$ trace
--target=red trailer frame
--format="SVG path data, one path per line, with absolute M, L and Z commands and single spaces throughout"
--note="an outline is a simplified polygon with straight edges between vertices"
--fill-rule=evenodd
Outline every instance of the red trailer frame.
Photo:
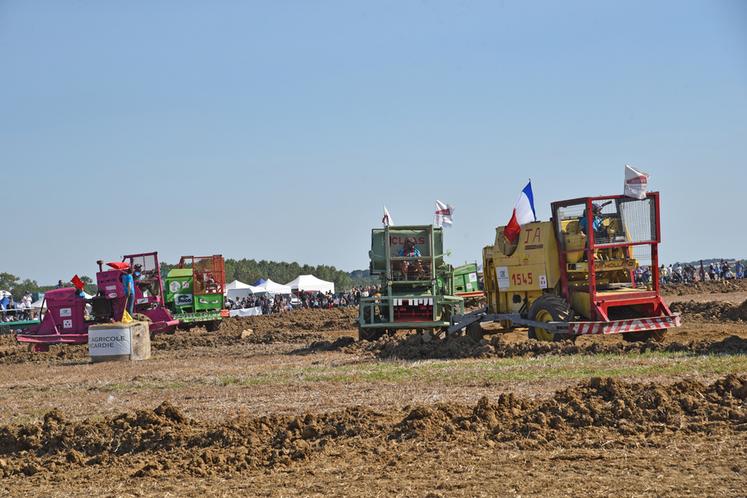
M 196 277 L 193 282 L 193 291 L 195 295 L 220 294 L 224 294 L 225 284 L 225 261 L 222 255 L 200 256 L 182 256 L 176 268 L 197 268 L 197 263 L 210 262 L 205 270 L 213 275 L 215 288 L 210 290 L 203 288 Z

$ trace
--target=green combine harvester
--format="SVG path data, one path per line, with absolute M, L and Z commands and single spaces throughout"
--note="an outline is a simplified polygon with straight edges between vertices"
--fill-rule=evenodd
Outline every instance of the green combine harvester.
M 164 281 L 164 292 L 165 302 L 174 317 L 180 321 L 180 326 L 189 327 L 199 325 L 204 325 L 208 331 L 217 331 L 223 318 L 225 277 L 224 260 L 220 254 L 212 256 L 185 256 L 181 257 L 179 264 L 168 272 Z
M 370 275 L 380 277 L 381 293 L 361 299 L 359 319 L 359 340 L 376 340 L 386 333 L 391 335 L 400 329 L 429 330 L 436 333 L 448 328 L 453 316 L 462 314 L 464 309 L 463 298 L 452 296 L 452 267 L 444 261 L 443 229 L 428 225 L 388 227 L 372 230 L 370 257 Z

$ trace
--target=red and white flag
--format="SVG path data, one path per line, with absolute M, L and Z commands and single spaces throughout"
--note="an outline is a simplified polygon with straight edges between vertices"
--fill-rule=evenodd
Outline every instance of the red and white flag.
M 625 175 L 624 196 L 640 199 L 644 199 L 646 197 L 650 175 L 634 168 L 629 165 L 625 165 Z
M 511 219 L 504 229 L 504 236 L 513 244 L 518 240 L 521 229 L 521 225 L 536 221 L 536 214 L 534 206 L 531 180 L 524 188 L 516 202 L 514 207 Z
M 453 223 L 453 207 L 447 204 L 440 201 L 441 200 L 436 200 L 436 206 L 434 223 L 436 227 L 451 226 Z
M 391 216 L 386 206 L 383 207 L 384 213 L 382 220 L 382 223 L 385 227 L 390 226 L 394 226 Z

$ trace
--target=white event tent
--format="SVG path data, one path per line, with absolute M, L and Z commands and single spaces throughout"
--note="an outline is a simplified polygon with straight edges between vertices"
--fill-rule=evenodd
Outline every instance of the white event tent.
M 31 308 L 34 309 L 46 309 L 46 304 L 44 301 L 43 294 L 38 300 L 32 303 L 31 304 Z
M 225 286 L 226 297 L 233 299 L 246 297 L 253 294 L 263 294 L 267 292 L 266 290 L 235 280 Z
M 264 283 L 261 284 L 258 288 L 271 295 L 290 295 L 292 292 L 290 286 L 280 284 L 275 282 L 268 278 Z
M 304 292 L 321 292 L 325 294 L 329 292 L 334 293 L 335 291 L 334 283 L 322 280 L 312 275 L 300 275 L 294 280 L 285 285 L 290 287 L 293 291 Z

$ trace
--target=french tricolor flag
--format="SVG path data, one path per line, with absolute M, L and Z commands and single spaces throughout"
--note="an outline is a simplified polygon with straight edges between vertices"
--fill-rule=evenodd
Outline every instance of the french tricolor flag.
M 521 229 L 521 225 L 536 221 L 536 214 L 534 204 L 531 182 L 531 181 L 525 186 L 515 204 L 511 219 L 504 229 L 504 236 L 513 244 L 518 240 Z

